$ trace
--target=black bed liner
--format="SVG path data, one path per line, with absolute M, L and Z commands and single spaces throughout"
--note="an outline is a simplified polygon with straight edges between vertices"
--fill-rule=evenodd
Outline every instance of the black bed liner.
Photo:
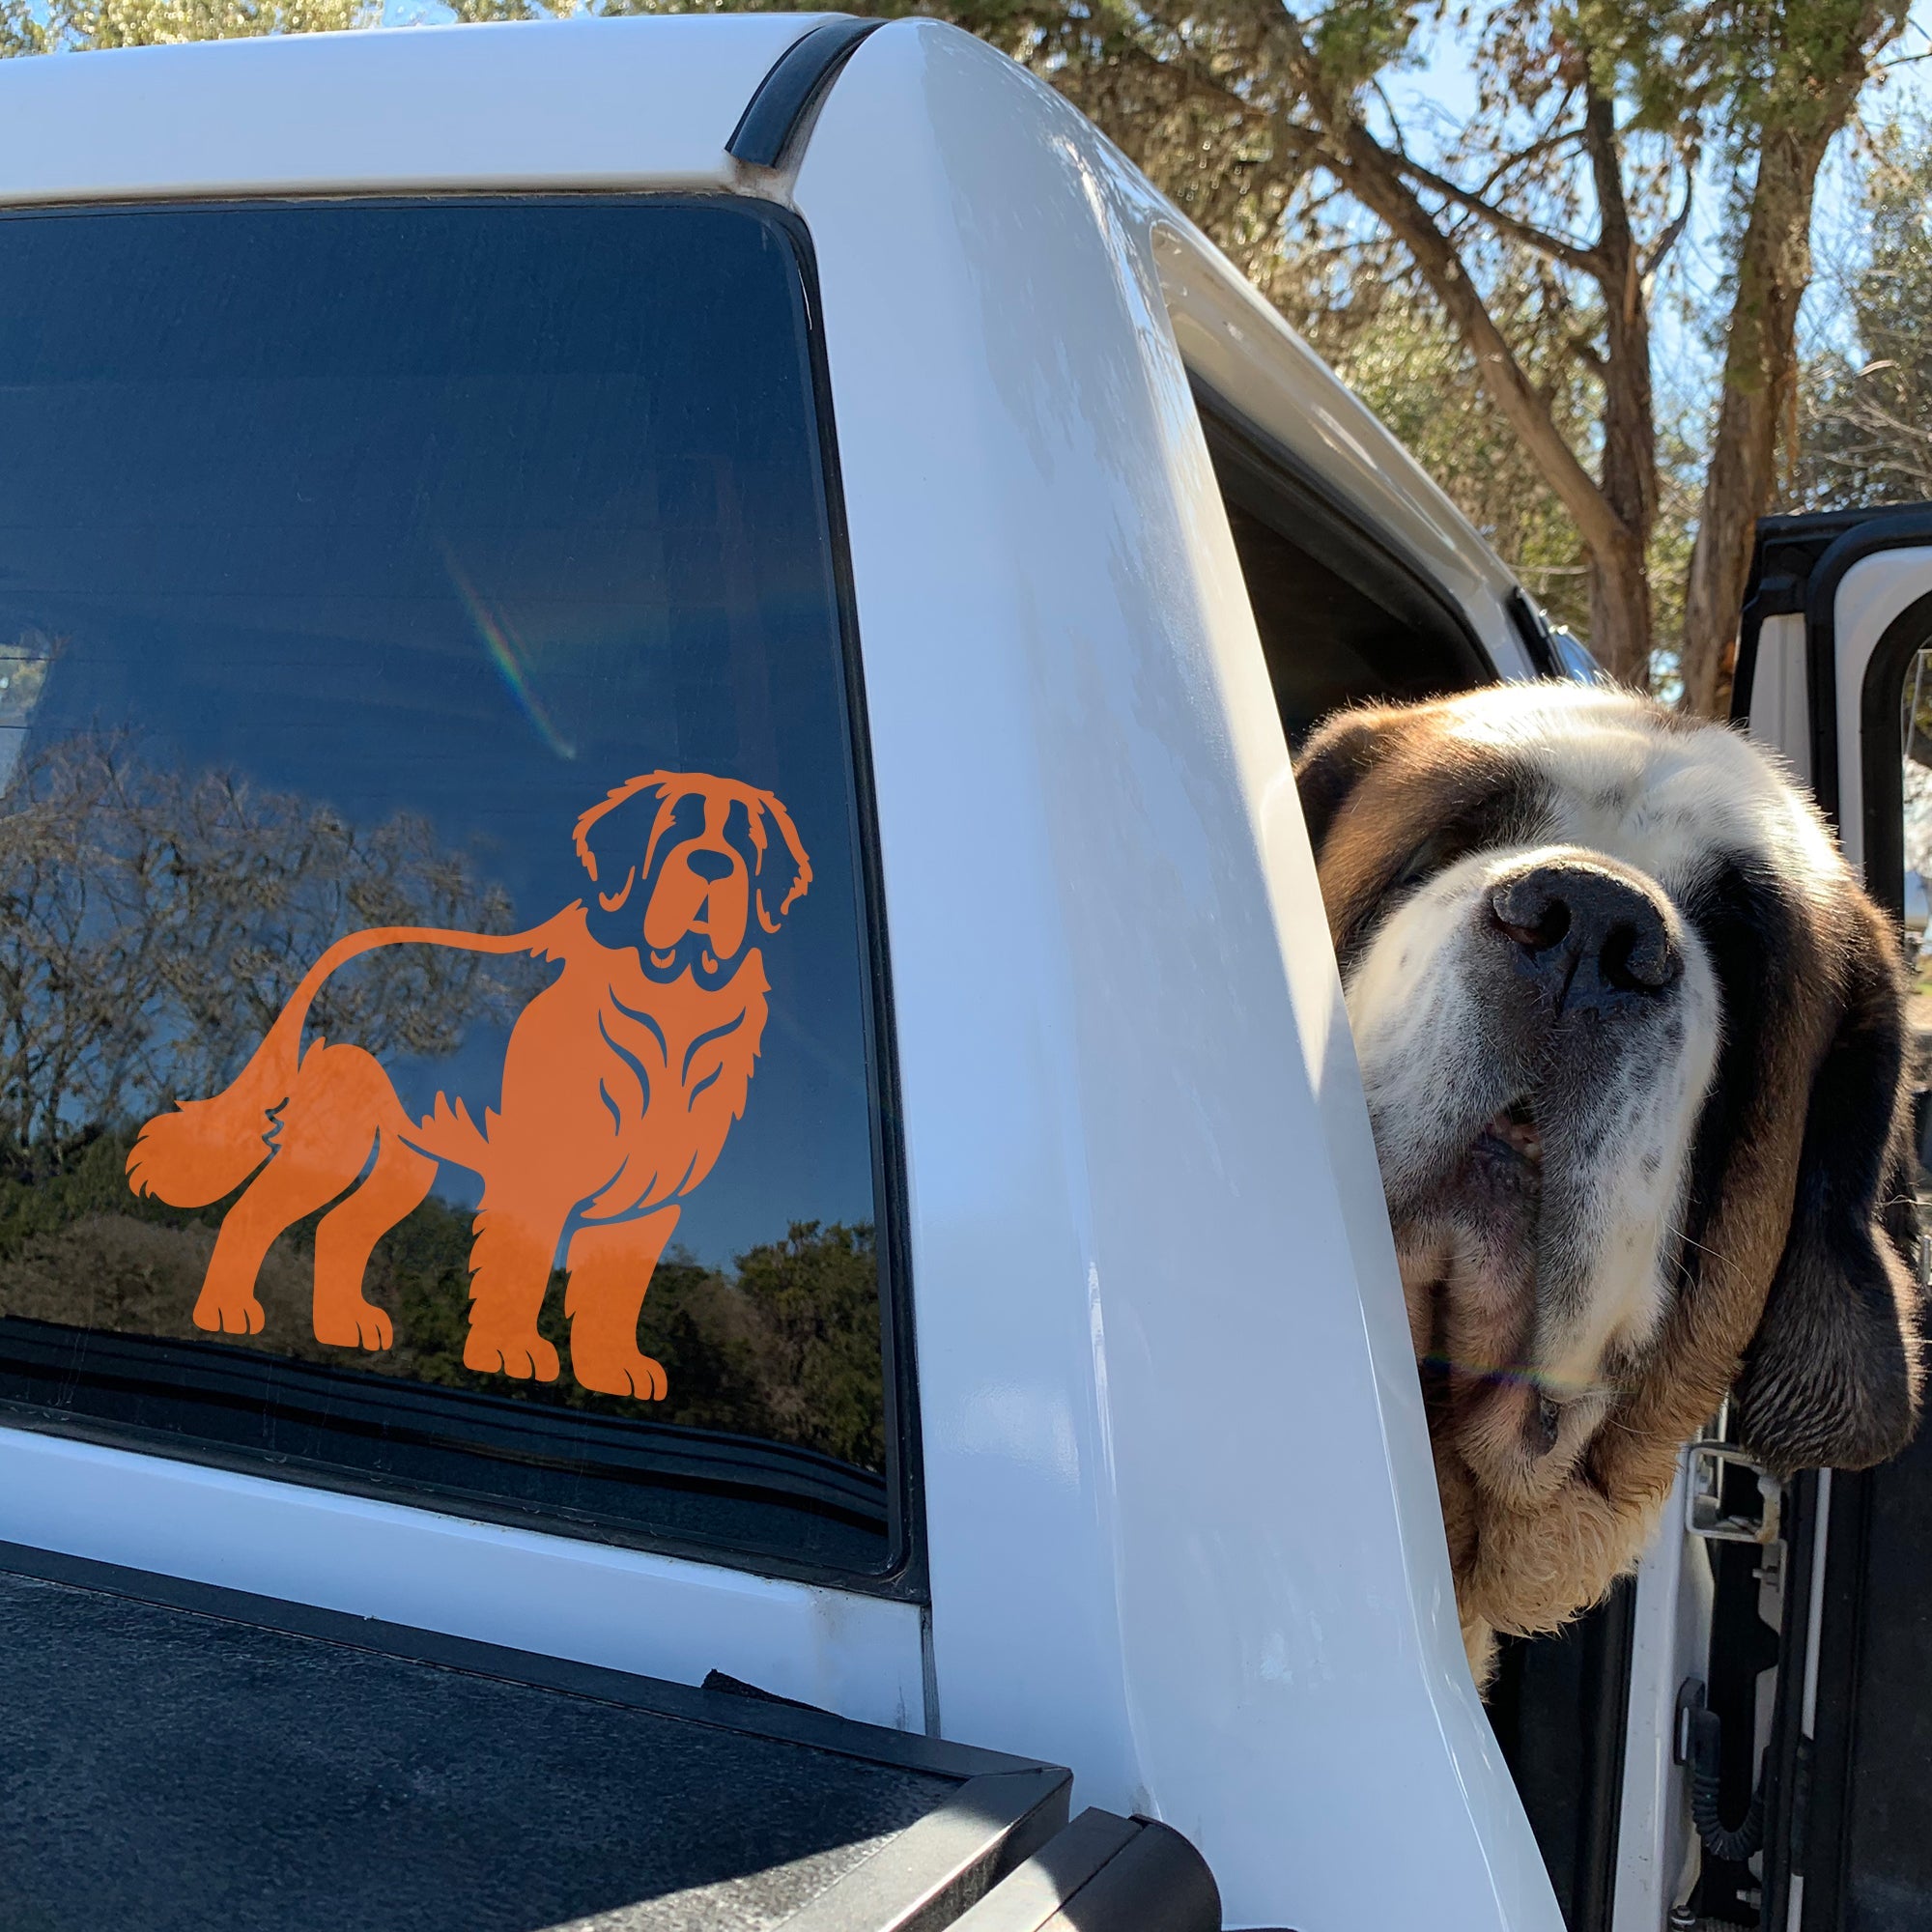
M 970 1932 L 1218 1928 L 1218 1898 L 1200 1856 L 1167 1827 L 1090 1811 L 1067 1826 L 1070 1776 L 1061 1768 L 849 1721 L 720 1680 L 699 1690 L 0 1544 L 0 1924 L 23 1932 L 188 1932 L 326 1927 L 331 1932 L 871 1932 L 966 1923 Z

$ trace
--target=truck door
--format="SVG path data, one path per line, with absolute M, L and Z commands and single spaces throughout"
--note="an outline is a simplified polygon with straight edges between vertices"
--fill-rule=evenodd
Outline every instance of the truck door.
M 1863 1473 L 1810 1471 L 1786 1488 L 1781 1587 L 1761 1592 L 1779 1628 L 1726 1610 L 1721 1590 L 1711 1640 L 1713 1686 L 1725 1660 L 1759 1653 L 1774 1665 L 1757 1676 L 1765 1804 L 1759 1923 L 1785 1932 L 1925 1924 L 1932 1914 L 1932 1841 L 1922 1829 L 1922 1769 L 1932 1749 L 1932 1440 L 1925 1434 L 1894 1463 Z M 1760 525 L 1742 634 L 1733 716 L 1755 736 L 1781 749 L 1809 783 L 1874 896 L 1897 918 L 1912 987 L 1921 1204 L 1927 1200 L 1925 1060 L 1932 1043 L 1932 955 L 1919 959 L 1932 854 L 1932 504 L 1905 508 L 1769 519 Z M 1731 1897 L 1747 1904 L 1752 1886 L 1731 1885 Z

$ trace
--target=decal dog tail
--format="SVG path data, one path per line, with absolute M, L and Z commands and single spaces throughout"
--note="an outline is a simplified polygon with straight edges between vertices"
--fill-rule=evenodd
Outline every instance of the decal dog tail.
M 243 1070 L 226 1090 L 210 1098 L 178 1103 L 175 1111 L 158 1115 L 142 1128 L 127 1160 L 130 1190 L 184 1208 L 204 1207 L 231 1193 L 261 1168 L 273 1152 L 273 1119 L 293 1094 L 300 1063 L 302 1035 L 312 1002 L 328 976 L 354 957 L 383 945 L 419 943 L 491 953 L 540 951 L 552 935 L 546 927 L 513 935 L 490 935 L 434 928 L 378 927 L 348 935 L 329 948 L 303 978 Z

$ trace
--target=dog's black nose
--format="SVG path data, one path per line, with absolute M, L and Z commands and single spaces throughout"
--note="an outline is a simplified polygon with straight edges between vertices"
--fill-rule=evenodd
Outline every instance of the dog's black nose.
M 1577 860 L 1540 865 L 1494 888 L 1490 898 L 1492 926 L 1513 948 L 1520 967 L 1558 1010 L 1606 1010 L 1628 1003 L 1632 995 L 1654 995 L 1669 987 L 1680 976 L 1683 963 L 1669 934 L 1662 903 L 1634 882 L 1606 869 Z
M 734 867 L 729 854 L 704 849 L 699 849 L 689 854 L 686 861 L 690 869 L 701 878 L 715 882 L 728 876 Z

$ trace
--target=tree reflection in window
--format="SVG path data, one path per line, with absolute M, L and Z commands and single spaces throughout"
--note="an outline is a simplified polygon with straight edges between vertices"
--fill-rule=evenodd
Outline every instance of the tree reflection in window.
M 426 821 L 402 815 L 367 832 L 310 803 L 207 773 L 191 778 L 145 759 L 132 733 L 66 737 L 18 759 L 5 787 L 0 838 L 0 1315 L 125 1333 L 194 1340 L 189 1315 L 227 1200 L 189 1211 L 128 1194 L 125 1161 L 139 1122 L 184 1095 L 213 1092 L 232 1079 L 313 959 L 341 932 L 376 923 L 514 931 L 511 901 L 438 842 Z M 792 1443 L 877 1471 L 885 1462 L 873 1230 L 807 1221 L 719 1269 L 673 1251 L 660 1266 L 645 1306 L 639 1345 L 681 1365 L 670 1395 L 652 1419 Z M 455 1051 L 469 1027 L 509 1023 L 547 977 L 537 962 L 416 947 L 379 950 L 331 979 L 315 1004 L 315 1033 L 382 1053 L 437 1059 Z M 396 1346 L 355 1365 L 414 1381 L 504 1394 L 502 1378 L 464 1368 L 470 1212 L 432 1195 L 379 1245 L 365 1292 L 395 1319 Z M 230 1343 L 319 1362 L 343 1358 L 312 1338 L 307 1314 L 315 1218 L 272 1251 L 258 1287 L 270 1320 L 263 1336 Z M 511 1392 L 593 1412 L 636 1414 L 636 1405 L 564 1381 Z M 559 1273 L 539 1325 L 547 1340 L 565 1341 Z

